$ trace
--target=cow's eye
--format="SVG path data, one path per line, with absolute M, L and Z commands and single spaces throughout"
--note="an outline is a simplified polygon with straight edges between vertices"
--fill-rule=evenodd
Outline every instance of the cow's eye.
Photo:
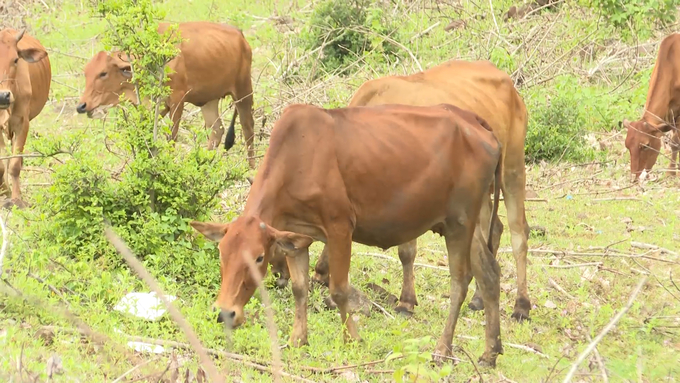
M 15 66 L 17 63 L 18 65 L 19 58 L 15 58 L 14 61 Z
M 256 261 L 258 264 L 263 262 L 264 259 L 264 255 L 263 254 L 259 256 L 256 260 Z
M 107 72 L 104 72 L 100 73 L 99 77 L 102 78 L 107 76 Z

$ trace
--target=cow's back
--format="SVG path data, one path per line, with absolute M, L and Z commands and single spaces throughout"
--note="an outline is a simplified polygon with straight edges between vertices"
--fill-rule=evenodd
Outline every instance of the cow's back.
M 172 61 L 169 66 L 180 76 L 182 84 L 189 91 L 185 97 L 185 101 L 198 105 L 232 94 L 246 82 L 250 82 L 252 51 L 241 31 L 237 28 L 222 24 L 207 22 L 185 22 L 178 25 L 182 41 L 180 45 L 181 55 Z M 159 32 L 163 33 L 169 27 L 170 23 L 159 23 Z
M 350 106 L 390 104 L 401 104 L 423 106 L 447 103 L 465 110 L 471 111 L 483 118 L 492 128 L 497 138 L 502 143 L 504 156 L 508 147 L 515 147 L 523 153 L 528 119 L 526 106 L 516 90 L 511 78 L 488 61 L 473 61 L 452 60 L 424 71 L 407 76 L 392 76 L 368 81 L 359 88 L 350 102 Z
M 48 99 L 51 82 L 51 67 L 49 57 L 45 56 L 43 59 L 35 63 L 25 63 L 25 67 L 27 67 L 29 72 L 31 90 L 32 92 L 29 111 L 29 120 L 35 118 L 42 110 Z M 38 48 L 45 49 L 38 40 L 28 34 L 24 34 L 23 38 L 18 42 L 18 49 Z
M 269 147 L 253 184 L 245 211 L 253 208 L 260 195 L 275 196 L 277 208 L 283 210 L 280 215 L 295 217 L 295 221 L 321 225 L 318 216 L 319 209 L 338 219 L 351 219 L 355 230 L 352 236 L 356 242 L 383 247 L 395 246 L 415 238 L 446 218 L 446 206 L 453 206 L 450 201 L 464 199 L 480 180 L 480 174 L 492 176 L 500 153 L 498 142 L 491 131 L 480 123 L 473 114 L 448 106 L 421 107 L 402 105 L 332 109 L 327 110 L 311 106 L 294 105 L 286 109 L 273 128 Z M 310 232 L 307 224 L 298 226 L 275 222 L 276 227 L 315 236 L 319 233 Z

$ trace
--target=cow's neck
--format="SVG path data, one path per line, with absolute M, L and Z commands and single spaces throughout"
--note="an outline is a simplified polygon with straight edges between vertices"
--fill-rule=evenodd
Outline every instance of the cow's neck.
M 654 126 L 657 126 L 665 121 L 672 124 L 678 113 L 677 97 L 676 95 L 677 91 L 674 86 L 674 78 L 678 75 L 673 65 L 660 65 L 661 61 L 668 61 L 659 57 L 656 65 L 650 78 L 650 84 L 643 114 L 642 120 Z
M 269 188 L 251 188 L 243 212 L 241 216 L 250 216 L 257 217 L 268 225 L 273 226 L 277 218 L 276 205 L 277 205 L 275 200 L 277 192 Z

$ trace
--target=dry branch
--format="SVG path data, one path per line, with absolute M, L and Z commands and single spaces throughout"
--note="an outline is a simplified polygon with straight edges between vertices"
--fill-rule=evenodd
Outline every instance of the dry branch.
M 0 249 L 0 277 L 2 277 L 3 269 L 3 263 L 6 253 L 9 242 L 9 231 L 8 231 L 6 226 L 5 219 L 3 219 L 0 215 L 0 226 L 2 230 L 3 240 L 2 246 Z
M 676 256 L 680 255 L 678 253 L 662 247 L 656 245 L 639 242 L 633 241 L 631 241 L 631 247 L 633 247 L 641 249 L 645 249 L 658 250 L 662 252 L 665 252 L 672 255 Z
M 628 300 L 628 302 L 612 320 L 606 325 L 594 340 L 590 343 L 573 364 L 563 382 L 566 383 L 570 382 L 579 366 L 591 352 L 595 349 L 597 345 L 604 337 L 616 324 L 632 306 L 637 296 L 642 289 L 648 278 L 648 276 L 644 276 L 640 281 Z
M 138 275 L 157 295 L 161 299 L 168 310 L 170 315 L 187 337 L 194 351 L 198 354 L 201 364 L 206 371 L 211 381 L 220 382 L 225 382 L 224 377 L 219 374 L 213 362 L 206 352 L 191 326 L 176 307 L 169 302 L 166 296 L 154 278 L 147 272 L 142 264 L 132 253 L 119 236 L 114 233 L 110 226 L 105 226 L 105 234 L 107 238 L 130 266 Z

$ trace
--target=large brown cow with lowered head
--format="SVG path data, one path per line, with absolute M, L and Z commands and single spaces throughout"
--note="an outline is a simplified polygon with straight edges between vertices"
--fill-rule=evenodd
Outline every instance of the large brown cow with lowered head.
M 208 144 L 208 149 L 215 149 L 220 142 L 224 131 L 218 108 L 219 100 L 229 95 L 234 99 L 236 109 L 228 131 L 224 147 L 228 150 L 233 145 L 235 136 L 234 129 L 236 115 L 239 114 L 247 149 L 249 165 L 253 169 L 255 163 L 253 147 L 254 125 L 252 114 L 253 96 L 251 73 L 252 51 L 246 39 L 239 29 L 226 25 L 208 22 L 188 22 L 179 24 L 178 28 L 182 41 L 179 46 L 180 54 L 168 63 L 173 72 L 169 76 L 169 85 L 172 91 L 161 114 L 163 117 L 169 113 L 173 123 L 171 139 L 176 139 L 185 101 L 201 108 L 206 126 L 212 129 Z M 87 113 L 88 117 L 96 117 L 108 107 L 118 104 L 120 94 L 134 103 L 138 102 L 133 84 L 129 81 L 132 76 L 129 58 L 121 52 L 108 53 L 103 51 L 96 54 L 85 67 L 86 86 L 76 110 L 80 113 Z M 171 24 L 167 23 L 159 23 L 158 33 L 164 33 Z
M 20 182 L 20 174 L 23 163 L 22 157 L 17 156 L 23 153 L 29 129 L 29 122 L 41 112 L 48 98 L 51 81 L 51 66 L 45 49 L 38 40 L 24 33 L 8 28 L 0 31 L 0 130 L 0 155 L 4 154 L 5 142 L 3 134 L 9 139 L 12 145 L 12 154 L 18 157 L 9 158 L 9 173 L 12 179 L 11 199 L 5 205 L 13 204 L 20 208 L 26 205 L 22 200 Z M 9 190 L 5 174 L 5 161 L 0 161 L 0 187 L 9 197 Z
M 348 106 L 366 106 L 386 104 L 399 104 L 423 106 L 445 103 L 473 112 L 486 120 L 502 146 L 503 175 L 501 184 L 508 213 L 512 247 L 517 269 L 517 296 L 512 317 L 519 321 L 528 319 L 531 306 L 527 289 L 526 268 L 529 229 L 525 214 L 525 164 L 524 147 L 528 118 L 525 104 L 515 88 L 511 78 L 488 61 L 471 62 L 458 60 L 452 60 L 422 72 L 406 76 L 391 76 L 367 81 L 356 91 Z M 398 246 L 398 252 L 403 268 L 403 280 L 401 296 L 396 311 L 410 314 L 417 304 L 414 282 L 414 262 L 417 252 L 416 239 Z M 325 248 L 316 265 L 315 281 L 328 284 L 328 254 Z M 282 287 L 289 275 L 279 255 L 272 260 L 272 271 L 280 276 L 277 284 Z M 486 228 L 490 223 L 491 200 L 483 205 L 481 216 L 481 225 Z M 468 307 L 474 310 L 484 309 L 483 301 L 478 287 Z M 498 248 L 503 227 L 499 219 L 495 220 L 497 227 L 493 241 L 495 255 Z M 404 151 L 403 156 L 409 157 L 409 153 Z
M 340 311 L 345 338 L 359 339 L 357 328 L 348 310 L 349 273 L 352 242 L 385 248 L 413 241 L 429 229 L 445 237 L 451 273 L 451 303 L 449 317 L 435 351 L 441 355 L 450 354 L 453 333 L 472 275 L 478 281 L 485 304 L 486 324 L 486 349 L 480 361 L 494 366 L 497 355 L 501 353 L 499 306 L 499 267 L 491 251 L 483 243 L 482 227 L 475 225 L 492 184 L 496 185 L 494 205 L 491 214 L 497 216 L 501 149 L 489 126 L 478 116 L 448 104 L 425 107 L 394 105 L 324 109 L 309 105 L 288 106 L 273 128 L 269 146 L 249 192 L 243 214 L 229 224 L 192 222 L 192 227 L 220 245 L 221 285 L 215 305 L 221 310 L 218 319 L 234 327 L 244 323 L 243 308 L 258 286 L 248 269 L 249 264 L 257 265 L 260 277 L 264 276 L 274 248 L 285 253 L 295 299 L 295 317 L 290 341 L 294 347 L 307 344 L 307 307 L 309 276 L 309 246 L 314 240 L 325 242 L 328 253 L 331 296 Z
M 661 147 L 661 139 L 664 134 L 672 131 L 671 147 L 672 151 L 668 175 L 672 176 L 676 175 L 677 160 L 680 149 L 680 133 L 676 125 L 676 121 L 680 120 L 680 34 L 675 33 L 668 36 L 661 42 L 656 62 L 650 80 L 644 111 L 641 119 L 633 122 L 624 119 L 623 124 L 627 130 L 625 145 L 630 154 L 630 162 L 632 181 L 637 181 L 644 170 L 650 171 L 657 160 Z

